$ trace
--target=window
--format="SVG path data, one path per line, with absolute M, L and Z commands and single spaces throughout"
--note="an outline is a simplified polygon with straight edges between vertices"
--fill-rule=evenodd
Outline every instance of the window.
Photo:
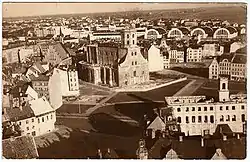
M 220 110 L 222 111 L 223 110 L 223 106 L 220 106 Z
M 232 106 L 232 110 L 235 110 L 235 106 Z
M 180 123 L 181 123 L 181 117 L 177 117 L 177 122 Z
M 134 34 L 132 34 L 132 38 L 134 38 Z
M 201 107 L 198 107 L 198 111 L 201 111 Z
M 32 122 L 34 122 L 34 119 L 32 119 Z
M 135 54 L 136 57 L 137 52 L 133 53 Z
M 53 119 L 53 115 L 51 113 L 51 119 Z
M 129 41 L 127 41 L 127 46 L 129 43 Z
M 134 76 L 135 78 L 136 76 L 136 71 L 133 72 Z
M 204 111 L 207 111 L 207 107 L 204 107 Z
M 36 132 L 34 130 L 32 133 L 32 136 L 36 136 Z
M 192 123 L 195 123 L 195 116 L 192 116 Z
M 38 123 L 40 123 L 40 119 L 38 117 Z
M 129 34 L 127 34 L 127 38 L 129 38 Z
M 132 65 L 134 65 L 134 62 L 132 60 Z
M 177 112 L 180 112 L 181 110 L 181 108 L 177 108 Z
M 26 120 L 26 124 L 29 124 L 29 120 Z
M 44 122 L 44 117 L 42 117 L 42 122 Z
M 229 106 L 226 106 L 226 110 L 229 110 Z
M 189 110 L 189 107 L 186 107 L 186 112 L 190 111 Z
M 232 121 L 236 121 L 236 115 L 233 115 Z
M 21 125 L 21 122 L 19 122 L 19 125 Z
M 192 111 L 195 111 L 195 107 L 192 107 Z
M 222 83 L 222 89 L 226 89 L 226 84 L 224 83 Z
M 133 56 L 133 52 L 131 52 L 132 57 Z
M 213 107 L 210 107 L 210 111 L 213 111 Z
M 221 115 L 220 120 L 222 123 L 224 121 L 224 117 L 225 116 Z
M 245 122 L 245 114 L 242 114 L 241 117 L 242 122 Z
M 231 116 L 227 115 L 226 121 L 230 121 L 230 117 Z
M 210 117 L 210 122 L 213 123 L 214 123 L 214 116 L 212 114 Z
M 137 61 L 135 61 L 135 65 L 137 65 Z
M 206 116 L 204 116 L 204 122 L 207 123 L 208 121 L 208 117 Z
M 29 128 L 29 127 L 26 128 L 28 132 Z
M 245 109 L 244 105 L 242 105 L 241 108 L 242 110 Z
M 190 117 L 186 116 L 186 123 L 189 123 L 189 118 Z
M 47 120 L 49 120 L 49 116 L 47 114 Z
M 135 44 L 135 41 L 133 39 L 133 44 Z
M 35 129 L 35 126 L 32 126 L 32 129 Z
M 201 123 L 202 119 L 202 117 L 200 116 L 198 116 L 198 123 Z

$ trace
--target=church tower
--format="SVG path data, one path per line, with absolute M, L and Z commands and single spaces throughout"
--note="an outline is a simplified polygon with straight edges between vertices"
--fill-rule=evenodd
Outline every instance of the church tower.
M 228 82 L 228 78 L 226 77 L 220 77 L 219 80 L 219 101 L 222 102 L 229 101 L 229 95 Z
M 137 39 L 136 30 L 134 29 L 126 29 L 122 32 L 122 36 L 121 36 L 123 47 L 136 46 L 137 44 Z

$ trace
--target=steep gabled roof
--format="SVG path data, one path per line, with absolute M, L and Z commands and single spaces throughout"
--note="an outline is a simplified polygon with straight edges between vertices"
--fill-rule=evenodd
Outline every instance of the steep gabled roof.
M 165 129 L 166 125 L 158 115 L 148 126 L 147 129 L 160 130 L 161 130 Z
M 38 116 L 42 114 L 48 113 L 54 111 L 54 110 L 49 103 L 45 97 L 41 97 L 43 98 L 40 98 L 36 100 L 29 101 L 30 106 L 33 111 L 35 116 Z

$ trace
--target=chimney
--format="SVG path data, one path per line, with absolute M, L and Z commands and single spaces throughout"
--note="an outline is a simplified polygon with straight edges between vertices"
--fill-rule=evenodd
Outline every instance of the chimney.
M 98 149 L 98 155 L 101 160 L 102 158 L 102 153 L 100 149 Z
M 202 136 L 201 141 L 201 147 L 204 147 L 204 138 Z
M 183 142 L 183 136 L 179 136 L 179 141 L 182 142 Z
M 225 135 L 223 135 L 223 141 L 226 141 L 227 140 L 227 136 Z
M 240 134 L 237 134 L 237 139 L 240 139 Z

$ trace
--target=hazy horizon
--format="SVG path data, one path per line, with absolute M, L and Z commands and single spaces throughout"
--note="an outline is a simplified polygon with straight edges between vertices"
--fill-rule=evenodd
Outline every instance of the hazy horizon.
M 84 14 L 89 13 L 112 12 L 130 11 L 139 10 L 150 10 L 173 9 L 180 9 L 191 8 L 208 7 L 212 7 L 235 6 L 239 6 L 243 4 L 239 3 L 201 3 L 186 3 L 182 2 L 178 3 L 140 3 L 83 3 L 85 2 L 79 3 L 68 3 L 64 2 L 54 3 L 50 3 L 46 2 L 42 3 L 16 3 L 18 2 L 13 3 L 5 2 L 2 6 L 3 17 L 6 18 L 28 16 L 40 16 L 49 15 L 72 14 Z

